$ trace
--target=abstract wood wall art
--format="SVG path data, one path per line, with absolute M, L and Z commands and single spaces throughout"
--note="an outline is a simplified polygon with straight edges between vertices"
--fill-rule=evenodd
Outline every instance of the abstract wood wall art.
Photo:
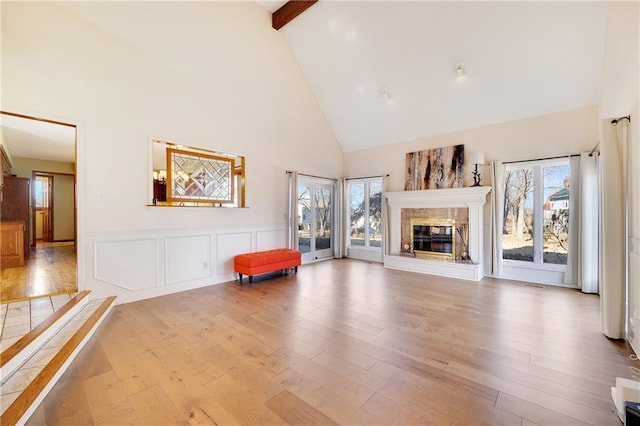
M 463 187 L 464 145 L 451 146 L 432 149 L 408 153 L 406 155 L 406 169 L 405 190 L 419 190 L 453 188 Z

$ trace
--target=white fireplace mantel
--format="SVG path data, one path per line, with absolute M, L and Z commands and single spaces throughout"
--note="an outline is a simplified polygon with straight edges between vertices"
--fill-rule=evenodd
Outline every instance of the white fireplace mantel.
M 459 207 L 480 207 L 484 205 L 486 201 L 486 195 L 491 191 L 491 187 L 485 186 L 473 187 L 429 190 L 422 190 L 391 192 L 385 192 L 384 195 L 387 200 L 390 207 L 409 208 L 426 208 Z
M 389 253 L 384 254 L 384 263 L 385 267 L 478 281 L 483 277 L 482 259 L 483 237 L 483 207 L 486 202 L 486 195 L 491 191 L 491 187 L 481 186 L 477 187 L 391 192 L 385 192 L 384 196 L 387 201 L 389 220 Z M 465 262 L 441 261 L 413 258 L 400 255 L 401 235 L 401 208 L 459 208 L 469 208 L 469 236 L 468 249 L 471 263 Z

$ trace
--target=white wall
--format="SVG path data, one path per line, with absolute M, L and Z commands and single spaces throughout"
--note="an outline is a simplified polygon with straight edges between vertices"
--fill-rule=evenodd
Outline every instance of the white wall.
M 67 175 L 54 175 L 53 178 L 53 232 L 53 241 L 71 241 L 75 239 L 74 197 L 75 183 L 75 177 Z
M 124 288 L 118 280 L 127 279 L 124 273 L 102 280 L 106 265 L 116 265 L 119 241 L 137 241 L 144 232 L 143 246 L 122 242 L 122 252 L 149 250 L 137 263 L 129 264 L 129 276 L 140 277 L 165 261 L 171 252 L 164 242 L 168 232 L 174 237 L 208 234 L 213 247 L 211 226 L 218 232 L 245 230 L 255 237 L 256 229 L 281 229 L 286 211 L 287 169 L 335 178 L 342 172 L 342 153 L 282 35 L 271 28 L 271 14 L 252 2 L 209 2 L 167 3 L 159 2 L 51 3 L 2 2 L 2 69 L 3 109 L 78 124 L 79 284 L 98 293 L 120 294 L 123 301 L 226 280 L 233 276 L 211 269 L 205 278 L 188 276 L 184 270 L 170 272 L 187 276 L 179 287 L 167 288 L 164 278 L 143 291 Z M 177 208 L 147 207 L 151 180 L 150 147 L 151 136 L 209 149 L 235 152 L 246 156 L 247 209 Z M 201 258 L 204 238 L 188 249 L 194 258 Z M 171 267 L 185 268 L 189 265 L 179 262 Z M 230 245 L 242 251 L 247 245 Z M 283 244 L 276 239 L 269 244 Z
M 484 151 L 486 163 L 493 160 L 507 161 L 524 160 L 573 154 L 591 150 L 598 142 L 598 110 L 596 106 L 584 108 L 504 123 L 416 140 L 359 151 L 345 153 L 345 174 L 350 177 L 377 175 L 389 173 L 389 191 L 404 191 L 405 165 L 405 153 L 432 148 L 461 144 L 465 144 L 465 151 Z M 489 175 L 487 167 L 480 168 L 482 183 L 489 186 Z M 472 183 L 470 167 L 465 167 L 465 179 L 467 184 Z
M 624 311 L 625 297 L 623 285 L 624 274 L 622 260 L 624 252 L 623 222 L 624 218 L 620 203 L 615 203 L 616 198 L 622 200 L 624 195 L 621 193 L 623 164 L 628 160 L 622 156 L 622 146 L 617 142 L 610 124 L 610 119 L 631 115 L 629 156 L 631 177 L 629 190 L 630 202 L 630 253 L 627 325 L 629 333 L 627 337 L 636 352 L 640 349 L 640 246 L 640 165 L 640 141 L 638 121 L 640 106 L 640 4 L 636 2 L 610 2 L 607 28 L 600 109 L 603 160 L 607 156 L 613 157 L 605 166 L 603 177 L 603 215 L 608 225 L 608 235 L 604 240 L 602 249 L 605 254 L 605 274 L 602 285 L 608 286 L 611 297 L 603 296 L 603 314 L 608 317 L 609 312 Z M 605 333 L 611 337 L 625 337 L 624 317 L 623 320 L 605 320 Z M 618 265 L 617 271 L 611 269 L 611 264 Z
M 405 153 L 432 148 L 461 144 L 465 144 L 465 152 L 474 151 L 484 152 L 486 164 L 493 160 L 506 161 L 527 160 L 574 154 L 591 151 L 598 142 L 598 110 L 595 106 L 519 120 L 401 143 L 359 151 L 345 153 L 345 174 L 350 177 L 377 175 L 389 172 L 389 191 L 404 191 L 405 165 Z M 491 215 L 488 195 L 483 215 L 484 227 L 484 275 L 489 275 L 491 261 L 489 232 Z M 479 167 L 483 185 L 490 185 L 489 167 Z M 465 168 L 465 187 L 472 184 L 471 168 L 468 164 Z
M 74 174 L 75 172 L 75 163 L 44 160 L 31 158 L 19 157 L 12 157 L 12 163 L 11 172 L 15 174 L 19 177 L 32 178 L 32 172 L 35 171 Z
M 640 24 L 639 11 L 639 2 L 611 1 L 609 7 L 605 45 L 603 74 L 601 88 L 601 101 L 599 105 L 600 117 L 605 118 L 623 116 L 629 114 L 634 105 L 638 102 L 640 87 L 640 68 L 639 61 L 640 55 L 639 28 Z

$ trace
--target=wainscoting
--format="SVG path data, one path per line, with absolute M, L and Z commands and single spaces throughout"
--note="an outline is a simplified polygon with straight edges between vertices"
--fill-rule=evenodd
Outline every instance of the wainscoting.
M 233 258 L 236 254 L 258 250 L 264 250 L 286 246 L 286 233 L 284 225 L 248 228 L 206 228 L 182 230 L 159 230 L 119 233 L 88 233 L 85 240 L 85 250 L 92 258 L 92 262 L 87 262 L 88 269 L 84 282 L 79 282 L 79 289 L 92 291 L 92 297 L 97 298 L 118 295 L 117 303 L 124 303 L 234 280 Z

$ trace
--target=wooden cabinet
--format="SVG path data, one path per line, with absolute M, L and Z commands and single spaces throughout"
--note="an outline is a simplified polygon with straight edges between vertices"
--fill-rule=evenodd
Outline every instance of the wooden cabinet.
M 28 259 L 30 251 L 30 237 L 28 224 L 30 223 L 30 179 L 5 176 L 3 183 L 3 197 L 0 203 L 0 221 L 5 222 L 12 222 L 17 221 L 25 223 L 22 239 L 24 247 L 23 248 L 24 257 Z
M 153 192 L 153 198 L 157 201 L 166 201 L 167 199 L 167 184 L 166 180 L 162 180 L 154 179 Z
M 0 267 L 3 268 L 24 266 L 24 249 L 25 245 L 24 238 L 26 226 L 24 221 L 8 221 L 4 222 L 0 222 Z
M 10 172 L 11 164 L 5 151 L 4 147 L 0 143 L 0 203 L 2 202 L 4 189 L 4 180 L 5 176 L 9 176 Z

